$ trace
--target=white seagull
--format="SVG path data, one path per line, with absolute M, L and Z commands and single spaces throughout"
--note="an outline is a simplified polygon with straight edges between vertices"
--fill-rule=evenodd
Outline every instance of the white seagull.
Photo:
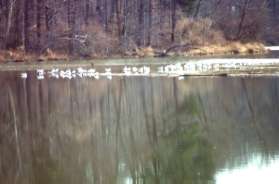
M 27 77 L 27 73 L 25 72 L 23 73 L 21 73 L 21 78 L 26 79 Z

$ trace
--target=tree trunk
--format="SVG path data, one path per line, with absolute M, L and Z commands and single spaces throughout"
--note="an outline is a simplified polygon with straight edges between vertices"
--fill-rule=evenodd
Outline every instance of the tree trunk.
M 173 43 L 175 39 L 175 35 L 176 21 L 176 0 L 172 0 L 171 5 L 171 31 L 172 29 L 171 34 L 171 40 Z
M 50 13 L 51 15 L 51 11 L 50 4 L 47 3 L 47 0 L 46 0 L 45 7 L 45 21 L 46 31 L 49 32 L 50 30 L 50 22 L 51 18 L 49 17 L 51 17 Z
M 101 0 L 96 0 L 96 9 L 97 19 L 100 24 L 103 24 L 103 16 L 102 13 L 103 15 L 102 9 L 102 5 Z
M 12 20 L 14 12 L 14 10 L 17 0 L 11 0 L 8 7 L 8 13 L 7 22 L 7 26 L 5 36 L 5 47 L 7 50 L 9 46 L 8 46 L 10 34 L 10 30 L 12 25 Z
M 105 29 L 106 33 L 108 30 L 108 7 L 107 0 L 104 0 L 104 15 Z
M 41 40 L 41 14 L 42 4 L 42 0 L 37 0 L 37 12 L 36 19 L 36 23 L 37 33 L 36 31 L 37 37 L 37 49 L 39 50 L 41 46 L 41 42 L 40 44 Z
M 72 4 L 72 0 L 68 0 L 67 5 L 67 14 L 69 34 L 68 43 L 68 50 L 69 54 L 72 54 L 73 52 L 72 37 L 73 36 L 72 33 L 72 19 L 71 14 Z
M 250 2 L 250 0 L 245 0 L 244 5 L 243 5 L 241 14 L 239 23 L 237 33 L 235 38 L 236 40 L 241 38 L 242 30 L 245 22 L 247 10 L 248 6 Z
M 13 26 L 14 29 L 13 30 L 12 41 L 10 46 L 12 47 L 10 48 L 17 48 L 17 47 L 22 45 L 22 20 L 23 22 L 22 15 L 22 10 L 21 12 L 22 7 L 22 3 L 21 1 L 17 1 L 17 3 L 15 5 L 14 25 Z
M 76 4 L 77 0 L 68 0 L 68 19 L 69 35 L 69 39 L 68 46 L 69 54 L 72 55 L 74 51 L 74 41 L 76 26 L 75 28 L 76 24 Z
M 123 29 L 122 33 L 124 37 L 124 42 L 126 42 L 127 34 L 127 30 L 128 22 L 127 24 L 128 14 L 128 7 L 127 9 L 128 5 L 128 0 L 124 0 L 124 20 Z
M 30 47 L 29 32 L 30 23 L 29 20 L 29 0 L 25 0 L 24 3 L 24 13 L 23 30 L 23 46 L 25 51 L 29 51 Z
M 88 0 L 86 0 L 85 5 L 85 23 L 88 27 L 89 23 L 89 17 L 90 5 L 90 1 Z
M 143 34 L 144 28 L 143 22 L 144 14 L 144 4 L 143 0 L 138 0 L 138 34 L 137 45 L 140 46 L 142 45 L 142 41 L 144 38 Z
M 149 7 L 148 18 L 148 32 L 147 45 L 149 46 L 151 45 L 152 29 L 152 25 L 153 11 L 153 7 L 152 0 L 149 0 L 149 5 L 148 9 Z
M 116 2 L 116 12 L 117 20 L 118 34 L 119 39 L 121 39 L 121 27 L 120 12 L 120 5 L 119 0 L 115 0 Z

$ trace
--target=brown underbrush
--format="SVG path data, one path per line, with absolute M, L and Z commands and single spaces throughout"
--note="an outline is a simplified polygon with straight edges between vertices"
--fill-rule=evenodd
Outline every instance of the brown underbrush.
M 183 52 L 185 56 L 199 56 L 206 55 L 204 56 L 221 55 L 245 55 L 260 54 L 264 54 L 268 52 L 265 48 L 263 44 L 261 43 L 255 42 L 249 43 L 231 42 L 229 42 L 225 44 L 211 44 L 206 46 L 202 46 L 191 49 L 188 51 Z
M 54 61 L 63 60 L 67 60 L 70 58 L 65 54 L 55 52 L 49 49 L 46 50 L 46 52 L 40 55 L 32 53 L 27 53 L 20 49 L 15 49 L 13 50 L 1 50 L 0 53 L 0 62 L 7 62 L 11 61 L 16 62 L 37 61 Z

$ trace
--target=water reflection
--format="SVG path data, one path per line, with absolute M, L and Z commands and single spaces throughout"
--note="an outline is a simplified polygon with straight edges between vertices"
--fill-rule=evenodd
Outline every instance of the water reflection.
M 216 183 L 219 184 L 228 183 L 226 184 L 244 183 L 263 184 L 261 183 L 277 184 L 278 182 L 279 159 L 279 158 L 272 159 L 267 162 L 263 162 L 262 157 L 262 155 L 253 155 L 251 157 L 246 165 L 241 165 L 233 169 L 226 169 L 219 171 L 216 175 Z
M 145 77 L 123 78 L 116 78 L 112 81 L 102 79 L 98 80 L 82 79 L 68 80 L 47 78 L 43 80 L 37 80 L 35 74 L 25 80 L 19 79 L 15 73 L 1 73 L 0 108 L 0 177 L 1 183 L 43 184 L 84 183 L 187 183 L 218 183 L 225 180 L 226 184 L 230 178 L 224 176 L 234 173 L 237 168 L 251 165 L 255 156 L 262 166 L 268 168 L 273 166 L 266 164 L 278 157 L 279 146 L 278 139 L 279 119 L 277 102 L 279 97 L 278 78 L 196 78 L 180 81 L 174 78 L 151 78 Z M 247 180 L 241 180 L 236 183 L 242 183 Z

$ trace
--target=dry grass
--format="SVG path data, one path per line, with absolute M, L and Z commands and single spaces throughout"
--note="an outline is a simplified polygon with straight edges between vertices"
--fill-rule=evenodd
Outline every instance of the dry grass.
M 5 57 L 3 56 L 1 52 L 0 53 L 0 63 L 5 61 Z
M 201 56 L 224 55 L 241 55 L 260 54 L 264 54 L 268 52 L 265 48 L 263 44 L 255 42 L 248 43 L 232 42 L 228 42 L 224 44 L 210 44 L 203 46 L 197 46 L 192 49 L 184 51 L 183 50 L 175 52 L 169 52 L 168 56 L 180 55 L 181 56 Z M 49 49 L 47 49 L 45 54 L 38 56 L 37 55 L 27 54 L 22 51 L 18 50 L 0 51 L 0 62 L 11 61 L 19 62 L 30 61 L 52 61 L 65 60 L 69 60 L 68 55 L 64 54 L 56 53 Z M 126 56 L 133 57 L 154 57 L 158 55 L 158 51 L 151 47 L 145 47 L 141 48 L 136 48 L 134 52 L 125 53 Z M 91 56 L 91 58 L 98 57 L 102 57 L 100 56 Z M 116 54 L 112 56 L 117 56 Z
M 23 50 L 19 49 L 15 50 L 10 50 L 4 51 L 0 51 L 0 61 L 2 62 L 9 61 L 22 62 L 30 60 L 34 60 L 36 57 L 35 55 L 31 54 L 26 54 Z
M 0 51 L 0 62 L 4 62 L 11 61 L 17 62 L 36 61 L 51 61 L 64 60 L 68 60 L 68 56 L 64 54 L 60 54 L 52 51 L 49 49 L 46 50 L 46 53 L 42 54 L 44 55 L 39 55 L 39 56 L 35 54 L 23 52 L 25 51 L 18 49 L 16 50 L 14 50 Z
M 47 49 L 45 53 L 37 58 L 39 59 L 37 60 L 44 61 L 52 61 L 65 60 L 69 60 L 69 58 L 66 54 L 62 54 L 57 52 L 52 51 L 51 49 Z
M 211 44 L 203 46 L 196 46 L 192 49 L 182 50 L 170 52 L 166 55 L 169 56 L 203 56 L 222 55 L 243 55 L 260 54 L 264 54 L 268 52 L 262 43 L 254 42 L 249 43 L 233 42 L 227 42 L 224 44 Z M 142 47 L 144 48 L 139 48 L 135 50 L 135 52 L 126 55 L 136 57 L 151 57 L 158 56 L 158 53 L 162 53 L 151 47 Z
M 223 55 L 242 55 L 261 54 L 265 54 L 269 51 L 267 51 L 262 43 L 254 42 L 249 43 L 231 42 L 227 42 L 224 44 L 210 44 L 203 46 L 195 46 L 191 49 L 174 51 L 168 53 L 167 56 L 204 56 Z M 133 52 L 126 53 L 126 56 L 135 57 L 154 57 L 159 55 L 164 51 L 159 51 L 151 47 L 144 47 L 142 48 L 138 48 Z
M 215 44 L 206 46 L 202 46 L 194 49 L 192 49 L 184 53 L 185 56 L 189 56 L 208 55 L 240 55 L 259 54 L 263 54 L 267 53 L 267 51 L 264 46 L 263 44 L 254 42 L 252 43 L 246 43 L 234 42 L 230 42 L 232 43 L 227 43 L 223 45 L 221 44 Z
M 154 57 L 156 55 L 155 52 L 154 48 L 153 48 L 150 46 L 146 47 L 136 48 L 131 51 L 126 51 L 124 54 L 125 56 L 130 57 Z
M 155 52 L 153 48 L 149 46 L 150 47 L 145 47 L 137 49 L 136 48 L 136 52 L 137 56 L 142 57 L 153 57 L 155 56 Z

